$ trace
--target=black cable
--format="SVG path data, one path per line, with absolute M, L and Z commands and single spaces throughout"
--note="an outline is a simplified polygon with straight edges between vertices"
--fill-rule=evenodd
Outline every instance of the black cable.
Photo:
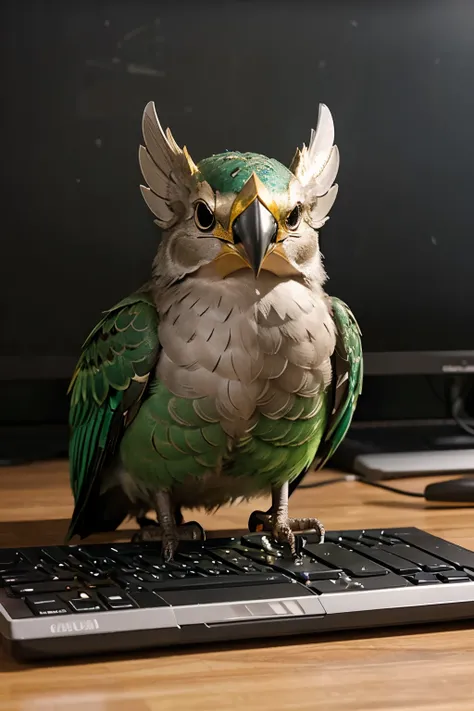
M 433 394 L 444 407 L 446 415 L 449 410 L 448 401 L 445 390 L 442 395 L 435 386 L 430 375 L 425 375 L 425 379 L 430 389 Z
M 458 377 L 453 380 L 450 390 L 451 414 L 457 425 L 466 433 L 474 436 L 474 427 L 472 427 L 466 422 L 467 416 L 464 405 L 466 397 L 466 391 L 463 392 L 464 379 Z
M 425 498 L 424 493 L 417 492 L 413 492 L 400 489 L 388 485 L 359 478 L 355 480 L 366 485 L 371 486 L 389 491 L 397 494 L 419 498 Z

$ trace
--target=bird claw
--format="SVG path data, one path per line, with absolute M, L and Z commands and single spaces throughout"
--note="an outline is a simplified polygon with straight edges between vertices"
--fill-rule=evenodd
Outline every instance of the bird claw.
M 251 532 L 266 531 L 271 531 L 277 540 L 287 542 L 292 546 L 291 541 L 293 537 L 293 548 L 294 546 L 294 532 L 304 532 L 315 531 L 319 533 L 320 539 L 319 543 L 323 543 L 325 539 L 325 528 L 321 521 L 315 518 L 289 518 L 281 522 L 275 521 L 272 515 L 259 511 L 254 511 L 250 517 L 248 527 Z
M 167 562 L 172 560 L 180 541 L 187 541 L 206 540 L 206 535 L 204 530 L 197 522 L 192 521 L 173 528 L 173 530 L 168 532 L 164 532 L 162 527 L 158 524 L 145 525 L 133 535 L 132 542 L 136 543 L 157 542 L 161 542 L 163 555 Z
M 295 558 L 297 554 L 295 536 L 290 524 L 290 519 L 277 520 L 272 523 L 272 533 L 274 540 L 280 543 L 286 543 L 289 545 L 291 554 Z

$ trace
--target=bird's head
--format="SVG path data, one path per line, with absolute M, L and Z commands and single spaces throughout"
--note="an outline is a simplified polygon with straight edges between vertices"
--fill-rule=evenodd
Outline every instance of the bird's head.
M 325 223 L 337 193 L 337 185 L 333 185 L 339 165 L 339 154 L 334 142 L 334 124 L 328 108 L 321 104 L 316 131 L 312 130 L 309 145 L 298 149 L 289 168 L 273 159 L 254 153 L 226 152 L 208 157 L 195 164 L 185 147 L 180 149 L 168 128 L 164 133 L 157 116 L 154 105 L 151 101 L 145 108 L 143 119 L 144 146 L 140 146 L 139 157 L 142 174 L 148 186 L 141 186 L 143 197 L 164 233 L 155 264 L 155 275 L 164 283 L 173 283 L 205 267 L 218 277 L 225 278 L 239 270 L 251 270 L 257 280 L 262 271 L 268 271 L 282 277 L 299 276 L 322 284 L 325 278 L 321 260 L 317 230 Z

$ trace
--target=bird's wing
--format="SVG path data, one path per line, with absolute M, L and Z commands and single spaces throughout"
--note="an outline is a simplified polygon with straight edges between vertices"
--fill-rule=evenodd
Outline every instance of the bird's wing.
M 333 296 L 330 301 L 334 322 L 336 326 L 336 346 L 333 358 L 333 378 L 330 393 L 332 403 L 329 418 L 314 461 L 294 480 L 290 484 L 290 494 L 296 489 L 310 469 L 321 469 L 333 455 L 343 440 L 350 426 L 357 403 L 358 398 L 362 391 L 363 373 L 363 362 L 361 334 L 358 324 L 353 314 L 346 304 Z
M 127 297 L 107 312 L 85 341 L 78 364 L 70 385 L 70 478 L 75 501 L 75 507 L 68 534 L 68 539 L 80 531 L 80 520 L 91 493 L 100 479 L 100 475 L 113 458 L 125 428 L 137 411 L 159 353 L 158 328 L 158 315 L 149 295 L 145 291 Z
M 320 469 L 333 455 L 343 440 L 350 426 L 359 396 L 362 390 L 363 376 L 363 360 L 361 334 L 358 324 L 353 314 L 347 305 L 333 296 L 331 300 L 333 318 L 336 326 L 336 346 L 333 358 L 332 408 L 328 421 L 325 434 L 318 451 L 315 463 L 316 469 Z

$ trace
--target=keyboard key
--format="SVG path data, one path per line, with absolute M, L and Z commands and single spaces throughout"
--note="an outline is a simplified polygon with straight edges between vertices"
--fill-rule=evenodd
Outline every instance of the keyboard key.
M 107 577 L 97 576 L 93 576 L 83 572 L 78 572 L 77 576 L 83 586 L 94 588 L 102 587 L 106 587 L 113 586 L 115 583 L 111 578 Z
M 416 585 L 440 584 L 440 580 L 438 580 L 437 576 L 432 573 L 422 571 L 413 575 L 407 576 L 409 581 Z
M 41 549 L 41 553 L 42 557 L 46 560 L 50 559 L 57 564 L 65 565 L 70 563 L 72 551 L 76 550 L 74 547 L 70 548 L 58 546 L 52 546 L 45 548 Z
M 250 534 L 242 537 L 242 546 L 261 551 L 271 555 L 280 556 L 284 555 L 285 553 L 290 554 L 288 544 L 281 544 L 274 540 L 270 533 L 265 533 L 261 534 Z M 299 536 L 295 537 L 300 540 Z
M 271 572 L 267 573 L 258 573 L 250 575 L 238 574 L 232 575 L 207 576 L 209 577 L 199 576 L 183 579 L 174 579 L 159 583 L 144 584 L 145 589 L 156 591 L 158 595 L 162 591 L 184 589 L 219 588 L 257 586 L 264 584 L 274 584 L 289 583 L 288 578 L 284 575 L 278 572 Z
M 137 605 L 141 608 L 148 608 L 168 606 L 168 604 L 156 594 L 154 592 L 146 590 L 136 591 L 130 594 L 133 599 Z
M 41 582 L 46 582 L 51 580 L 51 577 L 42 571 L 37 570 L 33 570 L 21 573 L 5 574 L 1 576 L 4 585 L 16 585 L 28 583 Z
M 98 612 L 106 609 L 104 605 L 100 602 L 95 595 L 85 590 L 75 590 L 68 593 L 63 593 L 58 596 L 67 603 L 73 612 Z
M 44 562 L 46 557 L 43 552 L 42 548 L 31 547 L 19 549 L 20 553 L 26 560 L 30 565 L 33 568 L 40 566 Z
M 54 581 L 18 584 L 12 585 L 6 588 L 7 594 L 20 597 L 25 595 L 51 593 L 61 592 L 81 587 L 77 581 Z
M 451 570 L 438 574 L 438 578 L 444 583 L 463 582 L 468 582 L 472 579 L 463 571 L 457 570 Z
M 397 533 L 398 537 L 408 544 L 439 558 L 452 565 L 463 568 L 465 567 L 474 569 L 474 553 L 466 549 L 424 532 L 415 530 L 407 533 L 403 532 Z
M 280 551 L 275 551 L 275 553 L 271 553 L 257 548 L 250 548 L 246 546 L 238 546 L 236 549 L 238 553 L 250 559 L 263 567 L 272 567 L 275 560 L 283 558 Z
M 125 591 L 117 587 L 110 587 L 106 588 L 98 588 L 97 592 L 99 596 L 106 604 L 109 608 L 114 610 L 135 608 L 136 604 L 132 600 Z
M 236 551 L 231 549 L 213 549 L 211 553 L 228 565 L 234 567 L 244 573 L 251 573 L 271 570 L 268 566 L 260 564 Z
M 361 543 L 370 547 L 375 547 L 379 542 L 373 538 L 366 537 L 361 531 L 348 531 L 346 532 L 338 531 L 336 532 L 329 532 L 325 537 L 325 541 L 330 542 L 339 543 L 343 541 L 355 543 Z M 318 537 L 308 542 L 314 543 L 318 543 Z
M 118 586 L 128 589 L 128 588 L 145 589 L 145 583 L 141 582 L 133 575 L 127 574 L 123 574 L 119 571 L 118 573 L 113 575 L 114 583 L 120 585 Z
M 72 581 L 75 577 L 73 571 L 65 567 L 57 566 L 43 566 L 43 569 L 51 575 L 51 579 L 56 580 Z
M 420 571 L 420 567 L 388 551 L 379 547 L 368 547 L 360 543 L 349 542 L 343 539 L 342 545 L 351 545 L 353 549 L 388 568 L 399 575 L 405 575 L 415 573 Z
M 26 602 L 35 615 L 40 616 L 49 616 L 65 614 L 69 614 L 70 611 L 62 600 L 57 595 L 46 595 L 33 595 L 24 597 Z
M 383 530 L 372 529 L 362 530 L 362 535 L 371 539 L 376 542 L 388 545 L 400 543 L 400 541 L 398 538 Z
M 6 572 L 10 569 L 18 565 L 22 562 L 24 562 L 24 560 L 17 551 L 10 549 L 0 549 L 0 573 Z
M 203 559 L 208 559 L 208 553 L 204 551 L 196 550 L 197 551 L 185 552 L 178 552 L 175 557 L 175 561 L 183 561 L 189 565 L 193 565 L 198 563 Z
M 273 565 L 274 568 L 300 581 L 305 583 L 309 581 L 333 579 L 337 579 L 342 571 L 337 569 L 331 568 L 313 559 L 309 555 L 304 555 L 295 560 L 286 558 L 275 558 Z
M 140 570 L 135 572 L 132 577 L 134 577 L 136 581 L 143 582 L 157 582 L 167 580 L 171 578 L 171 574 L 167 572 L 162 572 L 156 571 L 152 573 L 147 572 Z
M 295 560 L 290 556 L 275 556 L 263 551 L 241 547 L 249 557 L 259 562 L 282 572 L 302 582 L 306 582 L 310 580 L 336 579 L 343 570 L 333 567 L 331 567 L 315 560 L 311 556 L 305 555 L 301 555 Z
M 344 570 L 350 575 L 357 578 L 361 577 L 380 576 L 385 575 L 389 572 L 376 563 L 363 557 L 355 552 L 347 550 L 334 543 L 323 543 L 321 544 L 306 544 L 304 548 L 305 551 L 325 564 Z
M 140 562 L 140 564 L 144 563 L 153 567 L 162 568 L 165 564 L 164 560 L 161 555 L 157 554 L 150 553 L 141 553 L 138 555 L 138 559 Z
M 320 594 L 324 594 L 340 592 L 360 592 L 369 590 L 373 590 L 408 587 L 409 585 L 406 579 L 393 573 L 387 573 L 387 575 L 380 577 L 372 577 L 356 578 L 344 576 L 336 580 L 330 580 L 316 581 L 309 584 L 310 589 Z
M 196 563 L 194 567 L 196 571 L 208 576 L 213 576 L 238 575 L 238 571 L 232 571 L 220 561 L 216 559 L 206 559 L 203 555 Z
M 84 600 L 80 598 L 75 598 L 70 600 L 69 600 L 68 604 L 74 612 L 97 612 L 102 611 L 106 608 L 97 601 L 88 600 Z
M 134 546 L 127 555 L 118 547 L 107 547 L 98 545 L 93 547 L 93 550 L 86 548 L 81 549 L 81 554 L 89 558 L 88 566 L 92 564 L 107 572 L 114 568 L 120 567 L 124 572 L 133 571 L 137 566 L 137 561 L 135 558 L 141 550 Z
M 398 555 L 398 556 L 416 564 L 424 570 L 428 572 L 440 572 L 440 571 L 452 569 L 452 566 L 448 564 L 444 561 L 418 549 L 403 543 L 390 546 L 382 546 L 381 550 Z

